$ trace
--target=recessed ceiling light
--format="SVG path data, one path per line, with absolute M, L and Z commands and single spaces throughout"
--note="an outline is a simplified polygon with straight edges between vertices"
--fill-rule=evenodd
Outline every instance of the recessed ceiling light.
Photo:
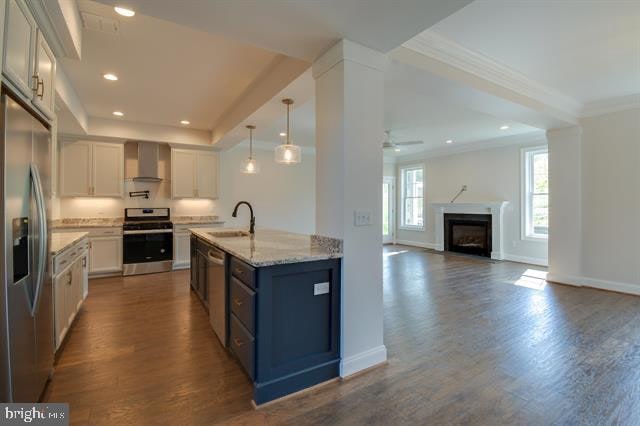
M 394 148 L 395 153 L 396 152 L 400 152 L 400 148 Z
M 509 126 L 508 125 L 504 125 L 500 127 L 500 130 L 505 130 L 509 129 Z
M 135 15 L 135 11 L 122 7 L 117 6 L 113 8 L 116 12 L 117 13 L 123 16 L 127 17 L 131 17 Z
M 103 78 L 110 81 L 117 81 L 118 79 L 118 78 L 115 74 L 109 73 L 107 73 L 103 75 Z
M 190 123 L 190 121 L 186 120 L 182 120 L 179 122 L 183 125 L 189 125 Z
M 453 140 L 449 139 L 444 142 L 447 144 L 449 144 L 453 143 Z
M 114 111 L 112 114 L 115 116 L 119 117 L 123 117 L 124 115 L 124 113 L 120 111 Z
M 281 132 L 278 134 L 282 137 L 285 137 L 287 135 L 286 132 Z

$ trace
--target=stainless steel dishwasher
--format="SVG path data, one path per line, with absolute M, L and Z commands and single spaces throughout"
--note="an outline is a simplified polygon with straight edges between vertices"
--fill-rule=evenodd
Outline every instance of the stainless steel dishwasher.
M 206 253 L 207 269 L 207 287 L 209 310 L 209 318 L 211 326 L 221 342 L 226 348 L 227 344 L 227 308 L 226 269 L 226 253 L 214 247 L 209 246 Z

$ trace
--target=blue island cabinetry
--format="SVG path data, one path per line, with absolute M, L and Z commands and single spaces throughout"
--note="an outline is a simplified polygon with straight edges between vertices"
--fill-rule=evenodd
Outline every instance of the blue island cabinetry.
M 254 390 L 254 402 L 259 405 L 332 379 L 339 376 L 340 348 L 341 259 L 337 258 L 256 267 L 228 253 L 227 259 L 226 278 L 228 341 L 229 348 L 253 382 Z

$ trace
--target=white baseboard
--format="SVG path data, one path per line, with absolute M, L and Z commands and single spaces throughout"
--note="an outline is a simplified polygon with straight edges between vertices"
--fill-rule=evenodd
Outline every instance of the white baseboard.
M 358 354 L 342 359 L 340 370 L 340 376 L 344 378 L 366 369 L 385 362 L 387 359 L 387 352 L 385 344 L 379 346 Z
M 548 266 L 548 260 L 545 258 L 537 258 L 533 257 L 521 256 L 509 254 L 504 254 L 503 260 L 506 260 L 515 262 L 535 265 L 542 266 Z
M 421 242 L 406 240 L 397 240 L 396 239 L 395 244 L 411 246 L 416 247 L 432 249 L 436 249 L 437 245 L 437 244 L 433 243 Z
M 640 284 L 627 283 L 596 279 L 587 277 L 551 274 L 550 274 L 547 277 L 547 281 L 563 284 L 566 284 L 579 287 L 587 287 L 635 295 L 640 295 Z

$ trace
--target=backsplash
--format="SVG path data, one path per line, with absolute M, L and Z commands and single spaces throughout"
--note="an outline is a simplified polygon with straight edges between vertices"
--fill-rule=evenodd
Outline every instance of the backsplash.
M 139 207 L 170 207 L 172 215 L 199 216 L 216 215 L 218 201 L 209 199 L 171 199 L 169 190 L 170 180 L 157 183 L 125 181 L 125 198 L 68 197 L 59 199 L 59 218 L 105 218 L 122 217 L 124 208 Z M 129 192 L 150 190 L 149 200 L 142 197 L 135 198 L 129 197 Z

